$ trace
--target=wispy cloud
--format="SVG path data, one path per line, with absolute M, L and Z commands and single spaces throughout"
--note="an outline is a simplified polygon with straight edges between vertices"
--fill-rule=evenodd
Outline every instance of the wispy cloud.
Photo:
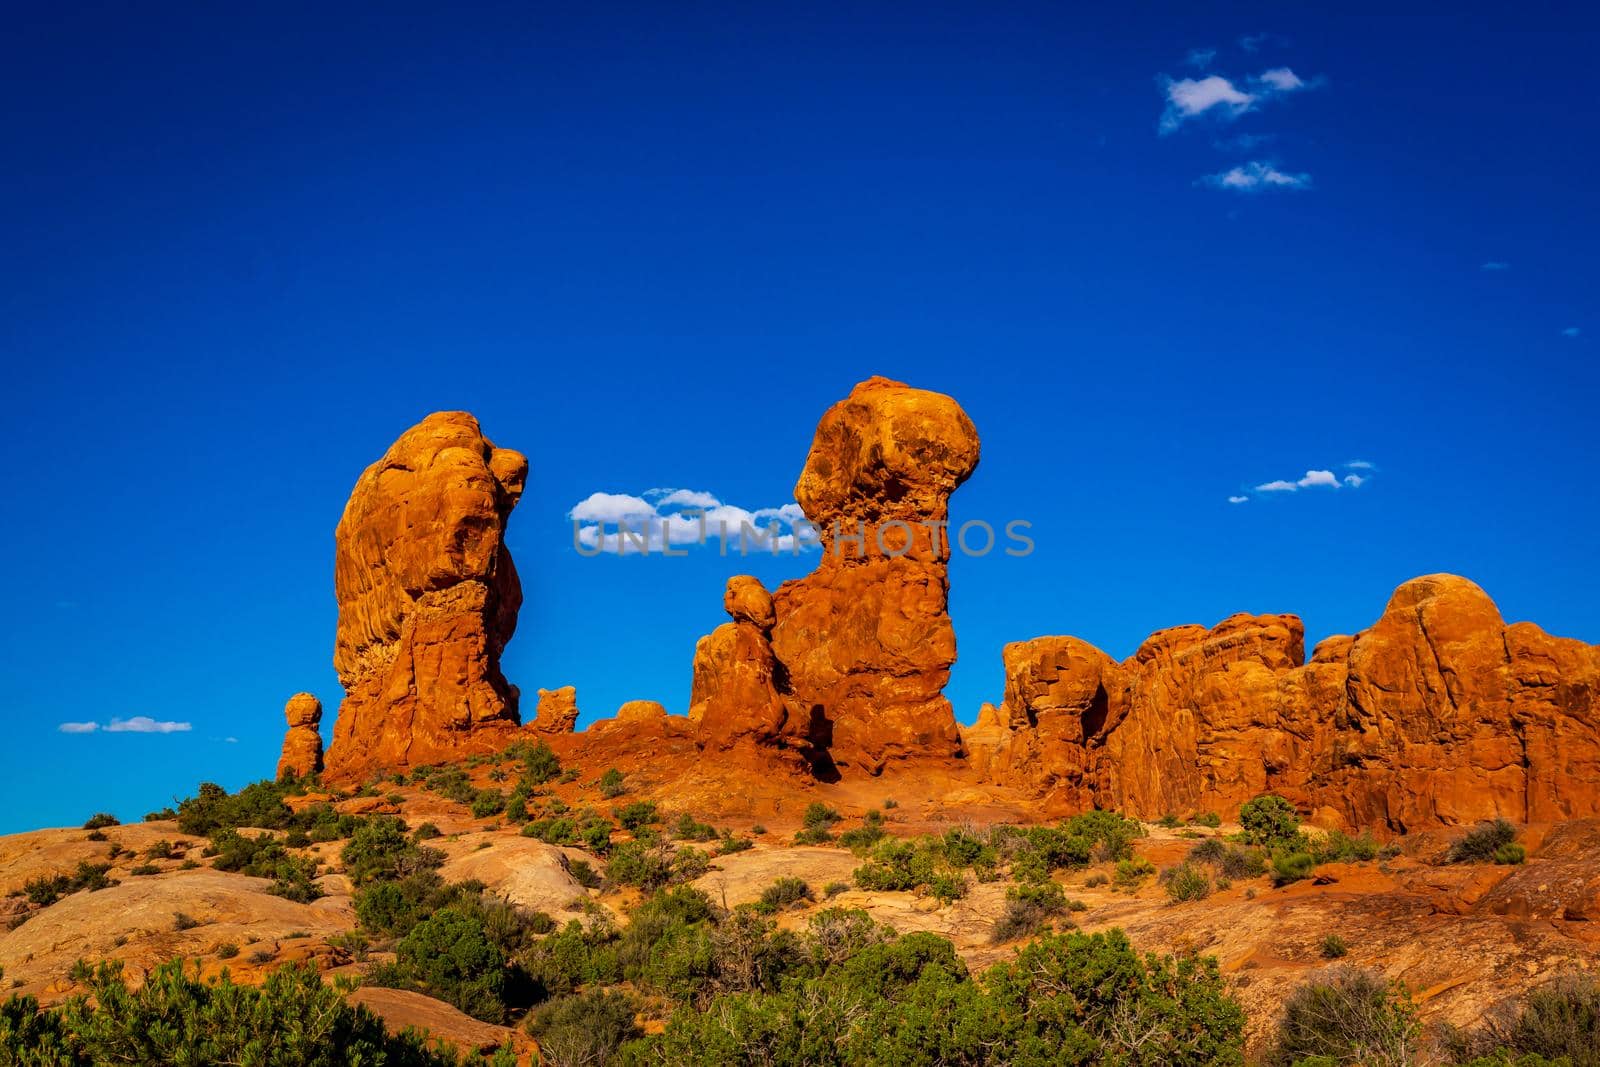
M 1306 87 L 1307 83 L 1300 78 L 1290 69 L 1286 67 L 1268 69 L 1261 73 L 1257 80 L 1262 84 L 1279 93 L 1292 92 Z
M 1254 495 L 1282 495 L 1298 493 L 1303 490 L 1325 490 L 1358 489 L 1372 480 L 1370 472 L 1377 468 L 1368 461 L 1352 461 L 1341 465 L 1347 471 L 1354 469 L 1369 472 L 1364 474 L 1348 473 L 1341 475 L 1330 469 L 1308 469 L 1302 477 L 1291 479 L 1276 479 L 1260 483 L 1241 493 L 1230 495 L 1227 499 L 1230 504 L 1246 503 Z
M 1565 328 L 1561 332 L 1563 336 L 1569 338 L 1578 338 L 1581 334 L 1581 328 L 1574 326 Z
M 1216 49 L 1205 49 L 1197 48 L 1191 50 L 1186 54 L 1185 63 L 1200 70 L 1204 70 L 1210 66 L 1217 54 Z
M 57 726 L 58 731 L 70 734 L 89 734 L 98 732 L 117 733 L 169 734 L 192 731 L 192 724 L 188 722 L 156 720 L 148 716 L 135 716 L 128 718 L 113 718 L 105 725 L 95 722 L 63 722 Z
M 1219 75 L 1210 75 L 1202 78 L 1165 79 L 1164 89 L 1167 105 L 1159 121 L 1159 131 L 1164 134 L 1174 132 L 1185 122 L 1208 113 L 1230 119 L 1249 111 L 1258 102 L 1258 97 L 1237 87 L 1232 81 Z
M 1237 42 L 1239 47 L 1244 51 L 1254 53 L 1270 40 L 1270 34 L 1266 33 L 1241 36 Z
M 572 508 L 567 515 L 574 523 L 575 545 L 591 554 L 602 552 L 619 555 L 657 554 L 716 544 L 720 551 L 795 553 L 820 548 L 820 541 L 797 503 L 752 509 L 724 503 L 714 493 L 692 490 L 659 488 L 637 495 L 596 492 Z
M 1281 170 L 1273 163 L 1265 161 L 1251 161 L 1202 178 L 1199 183 L 1215 188 L 1246 193 L 1252 193 L 1275 189 L 1305 189 L 1311 186 L 1311 176 L 1307 173 L 1292 173 Z
M 1509 270 L 1511 265 L 1507 262 L 1499 261 L 1486 261 L 1480 265 L 1480 271 L 1491 272 L 1497 272 Z

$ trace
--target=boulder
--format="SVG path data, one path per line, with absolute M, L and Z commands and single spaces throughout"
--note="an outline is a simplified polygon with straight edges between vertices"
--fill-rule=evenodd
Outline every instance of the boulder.
M 576 698 L 576 689 L 571 685 L 551 690 L 539 688 L 535 719 L 527 727 L 538 733 L 552 735 L 568 734 L 574 732 L 579 714 Z

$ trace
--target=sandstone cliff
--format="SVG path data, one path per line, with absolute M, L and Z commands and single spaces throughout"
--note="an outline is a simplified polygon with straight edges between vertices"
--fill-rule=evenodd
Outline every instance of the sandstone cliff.
M 1063 808 L 1109 807 L 1145 816 L 1213 810 L 1228 815 L 1259 792 L 1276 791 L 1327 822 L 1404 831 L 1498 816 L 1541 823 L 1600 811 L 1599 648 L 1549 635 L 1530 623 L 1505 624 L 1489 596 L 1465 578 L 1436 574 L 1402 584 L 1375 625 L 1353 637 L 1329 638 L 1305 662 L 1303 626 L 1293 615 L 1234 616 L 1211 628 L 1185 626 L 1157 632 L 1122 664 L 1075 637 L 1048 637 L 1006 646 L 1006 697 L 990 717 L 965 733 L 972 757 L 997 781 L 1021 785 Z
M 494 447 L 467 412 L 434 413 L 403 434 L 358 480 L 336 532 L 335 582 L 339 613 L 334 663 L 345 691 L 327 761 L 330 774 L 347 776 L 439 760 L 506 745 L 518 724 L 517 691 L 500 674 L 499 656 L 514 630 L 522 591 L 503 538 L 505 524 L 523 489 L 528 461 L 518 452 Z

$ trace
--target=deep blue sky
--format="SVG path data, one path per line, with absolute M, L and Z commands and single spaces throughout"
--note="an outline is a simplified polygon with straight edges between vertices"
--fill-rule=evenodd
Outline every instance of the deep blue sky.
M 1594 11 L 1360 19 L 1276 5 L 1071 12 L 1061 5 L 861 6 L 421 6 L 332 14 L 322 5 L 151 5 L 12 10 L 1 44 L 0 321 L 11 473 L 2 499 L 7 630 L 0 654 L 0 830 L 75 822 L 104 807 L 132 819 L 209 777 L 233 787 L 273 772 L 288 694 L 310 688 L 334 714 L 332 532 L 354 478 L 427 411 L 469 408 L 497 442 L 527 452 L 533 472 L 509 534 L 528 598 L 504 669 L 525 690 L 574 683 L 587 721 L 634 697 L 686 708 L 694 640 L 720 622 L 723 578 L 745 568 L 774 584 L 812 561 L 578 559 L 565 513 L 590 493 L 688 487 L 749 508 L 787 503 L 818 416 L 862 377 L 882 373 L 957 396 L 983 434 L 982 467 L 953 500 L 955 519 L 1029 519 L 1039 548 L 1029 559 L 956 559 L 951 600 L 962 656 L 948 692 L 965 721 L 999 692 L 1005 641 L 1074 632 L 1123 657 L 1152 629 L 1245 611 L 1297 611 L 1312 639 L 1369 625 L 1396 584 L 1421 572 L 1458 571 L 1482 583 L 1510 617 L 1600 642 L 1595 493 L 1597 150 Z M 1363 487 L 1255 493 L 1250 487 L 1360 460 L 1378 467 Z M 189 732 L 62 734 L 57 725 L 139 717 L 193 724 Z M 1170 97 L 1211 106 L 1160 132 Z

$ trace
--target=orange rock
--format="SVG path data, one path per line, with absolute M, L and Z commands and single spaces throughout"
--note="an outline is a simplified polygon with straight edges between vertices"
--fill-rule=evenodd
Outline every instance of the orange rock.
M 514 631 L 522 591 L 503 538 L 505 524 L 523 489 L 528 465 L 520 453 L 495 447 L 465 411 L 433 413 L 407 432 L 358 481 L 336 532 L 335 576 L 339 615 L 334 663 L 345 690 L 328 759 L 329 774 L 348 777 L 503 747 L 518 725 L 517 692 L 499 672 L 500 654 Z
M 947 609 L 949 538 L 944 532 L 949 496 L 976 469 L 980 444 L 973 423 L 951 397 L 872 377 L 824 414 L 794 494 L 824 544 L 823 558 L 811 576 L 783 583 L 774 595 L 775 618 L 771 638 L 780 691 L 791 723 L 803 724 L 822 769 L 853 768 L 876 774 L 890 761 L 907 757 L 959 755 L 962 741 L 950 706 L 942 692 L 955 656 L 955 639 Z
M 764 753 L 792 749 L 797 753 L 809 753 L 809 719 L 791 724 L 788 709 L 775 684 L 776 665 L 769 635 L 775 617 L 772 598 L 756 578 L 740 575 L 729 579 L 723 604 L 734 621 L 724 624 L 696 643 L 689 718 L 695 724 L 697 744 L 714 754 L 741 750 L 746 763 Z
M 1147 817 L 1213 810 L 1228 816 L 1255 794 L 1278 791 L 1324 824 L 1409 831 L 1503 816 L 1519 821 L 1553 821 L 1600 811 L 1600 725 L 1594 717 L 1593 694 L 1600 691 L 1600 648 L 1549 636 L 1527 622 L 1506 627 L 1492 601 L 1473 582 L 1436 574 L 1402 584 L 1377 623 L 1354 637 L 1330 637 L 1303 663 L 1303 627 L 1293 615 L 1233 616 L 1211 629 L 1188 625 L 1156 633 L 1121 665 L 1073 638 L 1043 638 L 1006 647 L 1006 700 L 997 715 L 1005 731 L 969 734 L 995 779 L 1023 785 L 1075 807 L 1114 807 Z
M 528 724 L 528 729 L 544 734 L 565 734 L 574 732 L 579 712 L 576 701 L 576 690 L 572 685 L 551 690 L 539 689 L 535 720 Z
M 323 768 L 323 746 L 319 728 L 322 711 L 321 703 L 313 694 L 301 692 L 294 695 L 286 702 L 285 715 L 288 725 L 277 770 L 279 779 L 287 775 L 299 777 L 320 773 Z

